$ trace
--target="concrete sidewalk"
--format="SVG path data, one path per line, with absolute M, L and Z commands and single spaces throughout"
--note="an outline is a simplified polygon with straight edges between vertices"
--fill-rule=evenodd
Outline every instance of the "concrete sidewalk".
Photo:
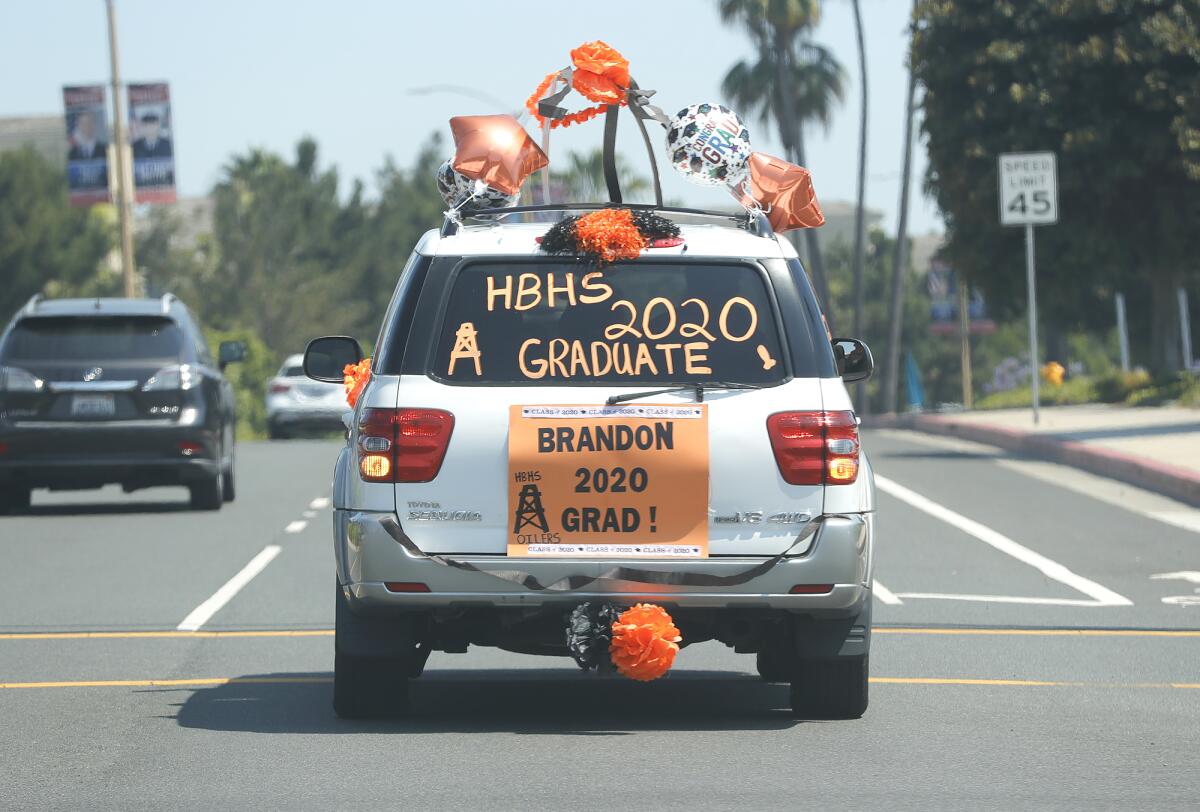
M 1040 425 L 1034 427 L 1030 409 L 993 410 L 944 414 L 919 414 L 892 416 L 867 416 L 865 425 L 902 427 L 935 434 L 956 436 L 1079 468 L 1160 493 L 1200 507 L 1200 410 L 1174 407 L 1130 407 L 1101 404 L 1042 408 Z

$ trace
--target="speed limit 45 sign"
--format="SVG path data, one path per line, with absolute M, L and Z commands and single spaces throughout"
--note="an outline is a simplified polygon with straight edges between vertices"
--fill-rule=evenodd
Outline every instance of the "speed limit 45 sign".
M 1001 225 L 1023 225 L 1053 224 L 1057 222 L 1057 183 L 1055 154 L 1051 152 L 1003 153 L 999 158 L 999 192 Z

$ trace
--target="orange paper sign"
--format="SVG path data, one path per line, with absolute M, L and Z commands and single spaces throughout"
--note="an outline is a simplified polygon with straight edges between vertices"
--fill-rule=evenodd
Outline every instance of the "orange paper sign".
M 509 461 L 509 556 L 564 556 L 686 558 L 707 557 L 707 520 L 709 477 L 707 414 L 705 405 L 632 404 L 611 406 L 510 406 Z

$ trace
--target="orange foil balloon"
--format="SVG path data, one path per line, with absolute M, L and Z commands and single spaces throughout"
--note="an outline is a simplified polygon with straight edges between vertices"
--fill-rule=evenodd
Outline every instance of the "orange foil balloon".
M 548 164 L 548 158 L 512 115 L 485 115 L 481 116 L 456 116 L 449 121 L 456 147 L 453 168 L 468 178 L 481 181 L 505 194 L 516 194 L 527 177 Z
M 762 153 L 756 152 L 750 154 L 748 188 L 749 194 L 762 208 L 773 230 L 778 233 L 798 228 L 809 228 L 824 225 L 825 219 L 816 197 L 810 173 L 807 169 Z

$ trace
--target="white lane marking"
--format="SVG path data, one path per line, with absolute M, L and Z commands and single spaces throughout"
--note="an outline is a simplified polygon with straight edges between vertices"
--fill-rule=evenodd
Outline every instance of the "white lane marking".
M 1092 598 L 1095 606 L 1132 606 L 1132 601 L 1099 584 L 1073 572 L 1066 567 L 1024 546 L 996 531 L 943 506 L 883 476 L 875 474 L 875 483 L 880 490 L 930 515 L 947 523 L 1004 553 L 1038 570 L 1048 577 Z
M 284 533 L 294 534 L 303 531 L 309 522 L 302 520 L 296 520 L 289 523 L 284 529 Z
M 317 517 L 317 511 L 313 510 L 306 510 L 302 512 L 302 516 L 306 519 L 311 519 Z
M 1183 580 L 1191 583 L 1200 584 L 1200 572 L 1196 571 L 1176 571 L 1178 572 L 1152 574 L 1149 579 L 1156 580 Z
M 883 603 L 889 605 L 901 605 L 902 601 L 896 594 L 876 580 L 872 580 L 872 593 Z
M 283 549 L 278 545 L 268 545 L 253 558 L 245 566 L 210 597 L 191 611 L 176 628 L 177 631 L 197 631 L 273 560 Z
M 961 453 L 990 458 L 998 466 L 1075 492 L 1129 512 L 1200 534 L 1200 510 L 1168 497 L 1121 482 L 1068 466 L 1041 460 L 1017 459 L 1004 456 L 1005 452 L 998 448 L 955 438 L 929 435 L 914 431 L 885 429 L 873 430 L 873 434 Z
M 897 597 L 904 599 L 927 599 L 1018 604 L 1071 606 L 1094 607 L 1109 604 L 1102 604 L 1092 600 L 1079 599 L 1037 598 L 1012 596 L 981 595 L 938 593 L 898 593 Z
M 320 497 L 314 499 L 310 502 L 309 507 L 314 510 L 321 510 L 329 507 L 332 501 L 327 497 Z

